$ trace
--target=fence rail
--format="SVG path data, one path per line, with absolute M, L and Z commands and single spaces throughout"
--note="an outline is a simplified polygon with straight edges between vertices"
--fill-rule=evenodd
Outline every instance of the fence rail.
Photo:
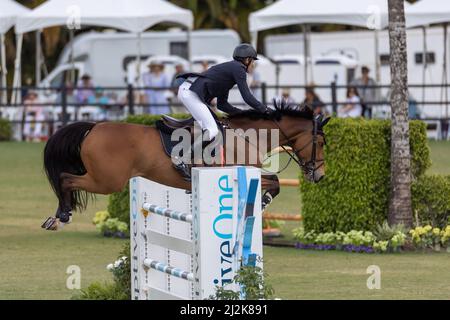
M 63 85 L 59 87 L 22 87 L 18 88 L 6 87 L 0 87 L 0 117 L 5 117 L 14 124 L 24 127 L 27 123 L 55 125 L 65 125 L 72 121 L 85 120 L 86 116 L 91 110 L 83 115 L 83 110 L 90 108 L 97 108 L 99 113 L 103 113 L 103 119 L 87 119 L 107 121 L 124 119 L 127 115 L 131 115 L 151 112 L 153 108 L 166 106 L 178 112 L 186 112 L 183 106 L 175 96 L 176 88 L 170 87 L 137 87 L 130 85 L 121 87 L 115 86 L 97 88 L 69 87 Z M 409 102 L 421 107 L 422 111 L 434 110 L 438 115 L 417 117 L 423 120 L 441 122 L 440 126 L 443 131 L 448 131 L 448 125 L 450 121 L 449 108 L 450 85 L 440 84 L 409 84 L 410 91 L 420 89 L 423 95 L 421 100 L 417 97 Z M 365 86 L 341 85 L 332 82 L 330 85 L 315 85 L 313 89 L 327 97 L 323 103 L 332 113 L 336 114 L 341 106 L 351 103 L 342 98 L 342 93 L 350 87 L 381 90 L 390 90 L 390 85 Z M 296 94 L 310 87 L 302 85 L 269 85 L 262 83 L 262 85 L 250 88 L 255 92 L 259 89 L 260 99 L 265 105 L 271 105 L 274 97 L 280 98 L 279 92 L 287 89 L 291 91 L 296 90 Z M 172 98 L 165 103 L 149 103 L 145 100 L 145 96 L 156 91 L 172 92 Z M 365 105 L 370 105 L 373 110 L 382 109 L 388 110 L 389 102 L 388 98 L 380 96 L 376 101 L 364 101 Z M 35 108 L 43 107 L 52 115 L 42 119 L 31 119 L 27 116 Z M 93 99 L 89 101 L 76 101 L 76 93 L 84 90 L 92 91 Z M 10 97 L 14 91 L 18 91 L 18 101 L 5 103 L 5 96 Z M 39 100 L 29 102 L 26 97 L 33 91 L 38 94 Z M 247 105 L 242 101 L 230 101 L 231 104 L 239 108 Z M 427 90 L 434 90 L 434 99 L 425 98 L 431 94 L 426 94 Z M 298 98 L 293 102 L 299 104 L 304 101 Z M 109 98 L 101 100 L 96 97 L 97 92 L 101 97 Z M 437 94 L 441 99 L 436 99 Z

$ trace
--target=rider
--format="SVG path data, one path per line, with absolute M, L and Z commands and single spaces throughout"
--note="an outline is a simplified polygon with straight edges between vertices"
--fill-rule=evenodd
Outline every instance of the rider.
M 178 97 L 194 118 L 199 124 L 203 131 L 207 133 L 207 139 L 210 141 L 214 139 L 219 132 L 216 122 L 208 106 L 214 98 L 217 98 L 217 105 L 218 109 L 229 114 L 234 113 L 240 110 L 232 106 L 228 101 L 229 92 L 236 84 L 245 102 L 251 107 L 263 113 L 270 113 L 270 109 L 260 102 L 252 95 L 247 83 L 247 73 L 250 66 L 254 60 L 258 60 L 256 50 L 249 44 L 244 43 L 239 45 L 234 49 L 233 60 L 213 66 L 201 74 L 195 73 L 187 73 L 177 76 L 186 79 L 179 88 L 178 93 Z

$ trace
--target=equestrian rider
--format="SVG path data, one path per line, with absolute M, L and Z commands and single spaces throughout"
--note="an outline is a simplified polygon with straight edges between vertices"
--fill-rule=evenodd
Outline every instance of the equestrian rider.
M 240 111 L 228 102 L 229 92 L 236 84 L 246 104 L 262 113 L 270 113 L 270 109 L 265 106 L 252 95 L 247 83 L 247 73 L 250 66 L 254 60 L 258 60 L 256 50 L 249 44 L 244 43 L 237 46 L 234 51 L 233 56 L 233 60 L 213 66 L 202 73 L 186 73 L 178 76 L 186 79 L 179 88 L 178 93 L 178 97 L 201 127 L 209 141 L 213 140 L 219 132 L 216 122 L 208 106 L 214 98 L 217 98 L 217 108 L 222 111 L 230 114 Z

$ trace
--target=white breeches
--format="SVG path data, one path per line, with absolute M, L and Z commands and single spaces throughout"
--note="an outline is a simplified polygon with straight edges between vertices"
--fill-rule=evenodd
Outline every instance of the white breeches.
M 217 125 L 207 105 L 202 102 L 196 93 L 190 90 L 191 83 L 185 81 L 179 88 L 178 93 L 178 97 L 194 118 L 199 124 L 201 128 L 207 132 L 208 139 L 211 140 L 218 135 L 219 131 Z

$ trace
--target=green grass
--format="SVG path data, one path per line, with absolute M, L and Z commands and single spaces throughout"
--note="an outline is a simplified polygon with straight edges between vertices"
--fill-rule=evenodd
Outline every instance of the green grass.
M 42 170 L 42 156 L 43 144 L 9 143 L 0 143 L 0 299 L 69 299 L 73 291 L 66 289 L 67 267 L 77 264 L 81 269 L 81 286 L 86 287 L 92 282 L 112 279 L 105 266 L 116 259 L 124 240 L 102 238 L 91 223 L 94 212 L 106 209 L 107 197 L 102 197 L 83 214 L 76 214 L 73 223 L 60 232 L 45 231 L 39 227 L 43 220 L 54 213 L 56 201 Z M 278 297 L 285 299 L 344 299 L 437 298 L 448 299 L 450 295 L 450 262 L 448 254 L 429 254 L 425 256 L 419 254 L 369 255 L 334 252 L 308 252 L 292 249 L 265 247 L 265 268 Z M 269 209 L 273 212 L 300 213 L 297 188 L 283 188 L 280 195 Z M 431 142 L 433 166 L 429 172 L 449 174 L 450 143 Z M 366 285 L 366 269 L 371 263 L 381 267 L 382 290 L 367 290 Z M 280 175 L 285 178 L 297 178 L 298 170 L 292 163 L 289 168 Z M 287 232 L 298 223 L 287 223 L 282 229 Z

